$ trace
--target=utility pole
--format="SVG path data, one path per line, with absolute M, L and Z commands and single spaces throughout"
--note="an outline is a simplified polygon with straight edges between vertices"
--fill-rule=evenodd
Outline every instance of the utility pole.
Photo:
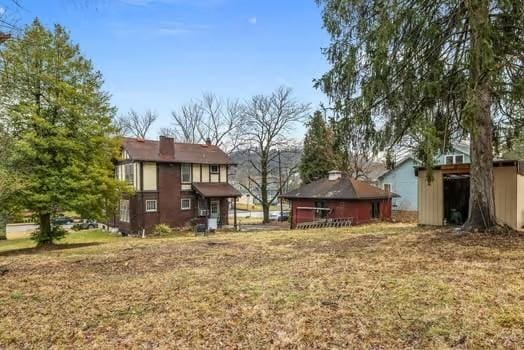
M 278 159 L 279 179 L 279 190 L 280 210 L 280 220 L 284 219 L 283 218 L 283 208 L 282 189 L 283 186 L 282 181 L 282 177 L 281 158 L 281 152 L 282 151 L 278 150 Z

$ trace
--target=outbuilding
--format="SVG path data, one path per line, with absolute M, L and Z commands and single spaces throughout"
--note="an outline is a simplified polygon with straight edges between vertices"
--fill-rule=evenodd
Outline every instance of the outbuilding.
M 290 202 L 291 207 L 290 218 L 291 228 L 295 228 L 305 224 L 320 222 L 349 222 L 353 224 L 360 224 L 375 221 L 391 219 L 391 198 L 398 196 L 362 181 L 357 180 L 339 171 L 330 171 L 328 178 L 321 179 L 305 185 L 281 196 Z
M 415 174 L 418 179 L 418 223 L 424 225 L 431 225 L 440 226 L 450 224 L 460 225 L 467 219 L 469 211 L 470 164 L 450 164 L 437 166 L 432 169 L 432 181 L 428 181 L 428 169 L 421 167 L 415 168 Z M 498 160 L 493 162 L 495 213 L 499 224 L 506 225 L 516 230 L 524 230 L 524 161 L 506 160 Z

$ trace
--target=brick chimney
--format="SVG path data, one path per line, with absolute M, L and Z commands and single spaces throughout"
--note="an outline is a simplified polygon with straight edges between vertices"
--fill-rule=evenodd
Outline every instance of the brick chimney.
M 174 138 L 164 136 L 160 136 L 159 141 L 160 139 L 160 145 L 159 147 L 160 155 L 174 158 L 175 152 Z

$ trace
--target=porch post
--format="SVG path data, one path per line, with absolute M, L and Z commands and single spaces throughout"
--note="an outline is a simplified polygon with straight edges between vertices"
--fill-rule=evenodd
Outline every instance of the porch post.
M 237 198 L 235 197 L 233 197 L 234 204 L 233 209 L 234 207 L 234 229 L 237 230 L 238 230 L 237 221 L 237 207 L 236 202 Z

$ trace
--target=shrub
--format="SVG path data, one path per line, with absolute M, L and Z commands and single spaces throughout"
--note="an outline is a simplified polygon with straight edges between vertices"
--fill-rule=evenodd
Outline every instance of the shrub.
M 163 236 L 167 236 L 171 234 L 172 232 L 172 230 L 168 225 L 164 224 L 159 224 L 154 227 L 153 232 L 154 235 Z
M 31 239 L 36 242 L 37 242 L 37 245 L 41 245 L 47 243 L 51 243 L 54 241 L 63 239 L 67 233 L 65 229 L 60 226 L 52 226 L 49 235 L 42 235 L 40 231 L 40 229 L 35 230 L 31 235 Z

